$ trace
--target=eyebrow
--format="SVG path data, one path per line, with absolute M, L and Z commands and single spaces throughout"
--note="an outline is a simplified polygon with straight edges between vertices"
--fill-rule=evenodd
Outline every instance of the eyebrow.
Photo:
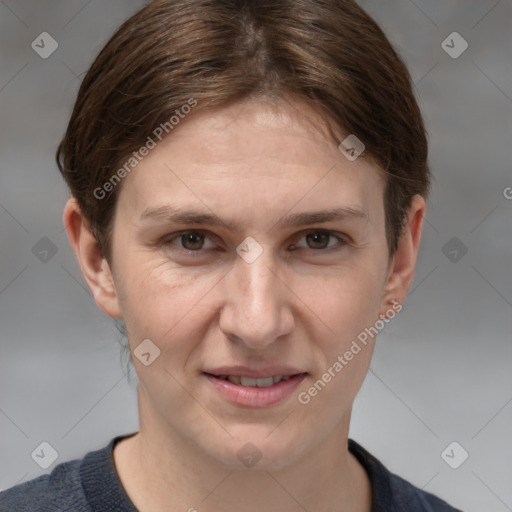
M 201 225 L 222 226 L 233 232 L 241 231 L 242 223 L 235 221 L 226 221 L 214 214 L 191 209 L 176 208 L 171 205 L 164 205 L 154 208 L 148 208 L 140 215 L 139 222 L 151 221 L 151 220 L 169 223 L 173 222 L 178 224 L 193 225 L 191 224 Z M 281 218 L 273 227 L 277 226 L 281 228 L 285 228 L 298 227 L 311 224 L 317 224 L 332 221 L 362 221 L 369 222 L 369 215 L 365 210 L 357 208 L 347 207 L 338 208 L 292 214 Z

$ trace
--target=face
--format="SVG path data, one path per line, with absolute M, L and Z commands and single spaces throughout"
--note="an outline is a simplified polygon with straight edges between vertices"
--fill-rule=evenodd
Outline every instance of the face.
M 132 355 L 144 339 L 147 365 L 132 357 L 139 379 L 140 426 L 196 446 L 199 451 L 230 467 L 240 467 L 239 450 L 250 441 L 261 456 L 258 468 L 276 469 L 284 467 L 315 449 L 331 437 L 348 431 L 351 406 L 367 372 L 373 348 L 373 338 L 361 341 L 361 333 L 379 320 L 379 314 L 389 309 L 393 268 L 390 264 L 385 234 L 384 181 L 374 165 L 364 157 L 349 161 L 314 120 L 316 115 L 303 104 L 272 106 L 257 102 L 247 102 L 212 112 L 197 112 L 184 121 L 168 138 L 150 152 L 124 180 L 117 205 L 112 243 L 112 269 L 116 306 L 125 323 Z M 266 388 L 273 381 L 225 380 L 213 374 L 253 377 L 293 376 Z M 115 317 L 114 306 L 100 306 Z

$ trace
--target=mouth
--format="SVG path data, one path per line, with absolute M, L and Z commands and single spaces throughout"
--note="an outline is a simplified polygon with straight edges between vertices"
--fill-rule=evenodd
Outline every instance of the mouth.
M 282 381 L 286 381 L 297 375 L 304 375 L 306 374 L 287 375 L 285 376 L 281 375 L 271 376 L 263 378 L 252 378 L 247 376 L 229 375 L 218 375 L 210 374 L 205 372 L 205 374 L 220 380 L 228 381 L 236 385 L 240 385 L 246 387 L 251 387 L 266 388 L 275 385 Z
M 297 387 L 309 374 L 304 372 L 290 375 L 275 375 L 257 378 L 241 375 L 221 374 L 217 375 L 207 372 L 203 372 L 203 377 L 212 385 L 218 396 L 239 407 L 256 408 L 268 407 L 279 403 L 290 397 Z

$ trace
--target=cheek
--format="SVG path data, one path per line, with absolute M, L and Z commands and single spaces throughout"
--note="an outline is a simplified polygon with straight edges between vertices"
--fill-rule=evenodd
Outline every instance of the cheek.
M 174 337 L 173 332 L 179 332 L 186 328 L 194 328 L 195 324 L 191 324 L 190 319 L 196 316 L 198 311 L 203 311 L 207 300 L 207 295 L 215 286 L 222 276 L 219 272 L 207 275 L 188 270 L 184 272 L 171 267 L 167 259 L 161 263 L 152 259 L 144 259 L 142 254 L 139 258 L 127 258 L 120 273 L 119 299 L 128 333 L 132 334 L 130 341 L 135 344 L 137 339 L 151 338 L 161 345 L 161 341 Z
M 203 325 L 225 299 L 214 290 L 217 285 L 226 290 L 223 275 L 230 270 L 226 267 L 206 273 L 200 268 L 179 269 L 170 265 L 167 259 L 148 258 L 147 254 L 132 252 L 132 257 L 125 258 L 119 265 L 119 278 L 116 286 L 127 330 L 134 337 L 133 342 L 140 338 L 168 339 L 174 329 L 175 333 L 183 332 L 184 327 L 190 330 Z M 328 344 L 338 348 L 355 336 L 377 318 L 380 307 L 380 299 L 382 292 L 382 278 L 379 265 L 366 257 L 355 263 L 336 266 L 330 269 L 313 267 L 296 269 L 283 277 L 287 282 L 290 291 L 289 302 L 297 316 L 296 322 L 303 320 L 308 323 L 317 322 L 316 335 L 320 332 L 329 333 L 336 342 Z M 211 304 L 214 296 L 216 305 Z
M 351 406 L 367 374 L 374 348 L 374 340 L 372 328 L 378 319 L 381 293 L 378 273 L 352 272 L 335 281 L 324 282 L 315 293 L 309 293 L 308 302 L 321 318 L 315 322 L 322 325 L 313 336 L 317 359 L 321 362 L 319 373 L 302 392 L 297 398 L 300 404 L 304 405 L 312 416 L 319 417 L 323 415 L 327 423 L 332 429 Z
M 159 410 L 163 416 L 168 416 L 174 409 L 185 410 L 190 406 L 190 396 L 183 389 L 183 367 L 199 341 L 204 338 L 204 326 L 208 321 L 205 309 L 207 294 L 215 285 L 221 276 L 204 276 L 200 279 L 192 272 L 180 272 L 175 269 L 170 270 L 169 264 L 149 264 L 147 260 L 138 260 L 127 258 L 124 263 L 123 273 L 119 273 L 121 283 L 119 296 L 134 364 L 145 400 L 141 401 L 141 407 L 150 402 L 155 410 Z M 158 356 L 148 367 L 138 360 L 135 351 L 141 342 L 146 339 L 150 340 L 161 350 Z M 200 420 L 200 410 L 197 414 Z
M 310 320 L 320 327 L 310 334 L 312 338 L 318 360 L 321 361 L 317 383 L 307 390 L 303 402 L 316 400 L 313 408 L 318 407 L 318 415 L 322 410 L 321 403 L 337 404 L 332 409 L 332 420 L 337 421 L 340 415 L 351 403 L 358 391 L 366 375 L 370 364 L 374 346 L 374 329 L 380 310 L 383 277 L 376 266 L 369 265 L 365 267 L 340 269 L 336 275 L 322 282 L 321 286 L 304 288 L 302 294 L 319 318 Z M 318 400 L 316 395 L 322 395 Z
M 363 329 L 377 320 L 380 309 L 381 299 L 384 288 L 384 270 L 375 264 L 365 265 L 361 263 L 357 265 L 341 266 L 334 270 L 327 276 L 319 277 L 320 276 L 301 277 L 297 279 L 297 285 L 294 291 L 317 316 L 319 321 L 324 324 L 326 333 L 330 331 L 337 341 L 335 345 L 341 346 L 359 333 Z

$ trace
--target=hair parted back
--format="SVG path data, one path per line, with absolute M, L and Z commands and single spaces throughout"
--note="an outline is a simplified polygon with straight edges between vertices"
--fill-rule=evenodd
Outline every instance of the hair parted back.
M 104 184 L 127 159 L 144 144 L 152 132 L 192 98 L 197 101 L 196 111 L 202 108 L 219 107 L 249 98 L 267 98 L 278 101 L 294 96 L 309 102 L 317 112 L 347 134 L 355 134 L 365 145 L 365 156 L 370 157 L 386 175 L 385 198 L 386 232 L 390 254 L 395 252 L 407 211 L 415 194 L 428 197 L 430 176 L 427 160 L 428 147 L 426 132 L 407 68 L 378 25 L 353 0 L 158 0 L 150 2 L 121 25 L 97 56 L 82 82 L 66 133 L 56 152 L 58 167 L 96 237 L 105 257 L 111 262 L 111 235 L 117 197 L 122 189 L 122 182 L 100 200 L 92 192 Z

